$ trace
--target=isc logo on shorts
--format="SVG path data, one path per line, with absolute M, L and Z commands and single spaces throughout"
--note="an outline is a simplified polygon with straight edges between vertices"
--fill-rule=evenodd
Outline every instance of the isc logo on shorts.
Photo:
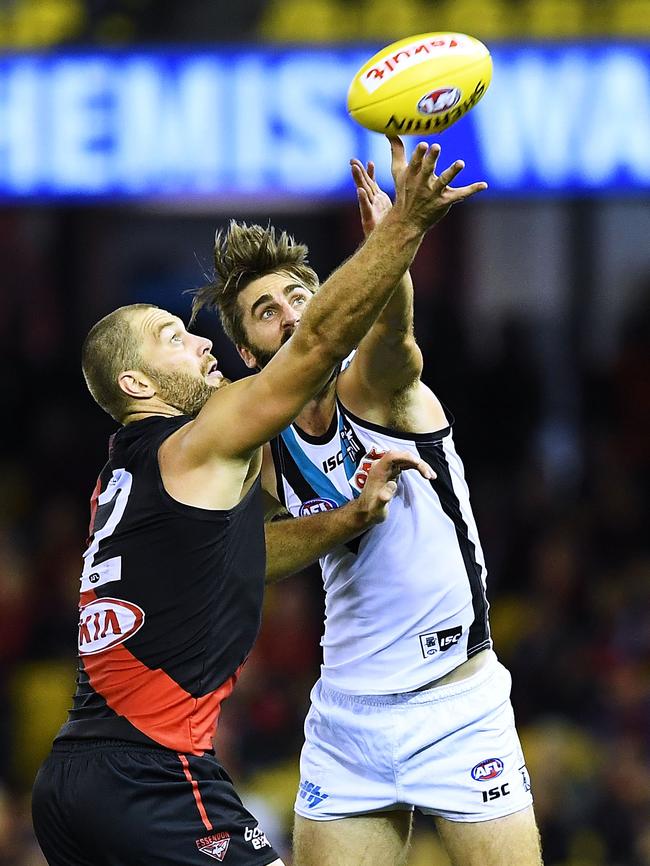
M 137 605 L 123 600 L 112 598 L 104 598 L 95 600 L 80 608 L 78 647 L 79 653 L 83 655 L 98 653 L 125 641 L 134 634 L 142 627 L 145 617 L 144 611 Z

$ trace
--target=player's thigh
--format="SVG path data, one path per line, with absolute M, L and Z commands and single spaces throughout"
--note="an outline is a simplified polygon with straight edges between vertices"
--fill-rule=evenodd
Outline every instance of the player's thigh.
M 480 822 L 468 822 L 452 821 L 442 818 L 436 818 L 436 825 L 441 839 L 454 866 L 541 866 L 542 860 L 540 839 L 532 806 L 503 817 Z
M 365 815 L 353 816 L 327 821 L 314 821 L 296 815 L 294 824 L 293 861 L 294 866 L 406 866 L 413 814 L 409 811 L 392 811 Z

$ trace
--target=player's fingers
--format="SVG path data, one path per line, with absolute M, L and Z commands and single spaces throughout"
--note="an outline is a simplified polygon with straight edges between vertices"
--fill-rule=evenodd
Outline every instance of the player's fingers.
M 363 224 L 370 223 L 373 217 L 372 210 L 372 204 L 365 189 L 361 188 L 357 188 L 357 195 L 360 211 L 361 219 Z
M 399 137 L 393 136 L 387 136 L 391 150 L 391 171 L 394 181 L 397 181 L 397 178 L 406 167 L 407 163 L 405 149 L 403 143 Z
M 367 173 L 372 182 L 376 184 L 376 170 L 374 162 L 370 161 L 367 164 Z
M 435 143 L 427 150 L 423 161 L 422 168 L 423 173 L 427 176 L 434 174 L 435 170 L 441 150 L 440 145 Z
M 427 480 L 435 480 L 437 476 L 436 472 L 424 461 L 420 460 L 417 468 L 421 476 Z
M 392 462 L 393 470 L 397 476 L 401 472 L 407 470 L 417 470 L 421 476 L 428 480 L 432 480 L 436 478 L 436 474 L 430 466 L 424 461 L 409 455 L 409 459 L 397 459 Z
M 453 202 L 462 201 L 474 195 L 487 189 L 489 185 L 485 182 L 478 182 L 462 187 L 456 188 L 449 190 L 453 195 Z
M 441 187 L 444 187 L 449 185 L 465 167 L 465 163 L 461 160 L 457 160 L 441 173 L 438 178 L 438 182 Z
M 429 149 L 426 143 L 420 141 L 413 152 L 409 165 L 409 171 L 414 175 L 419 174 L 423 166 L 423 160 Z
M 363 165 L 357 160 L 355 159 L 350 161 L 351 172 L 356 184 L 360 184 L 364 182 L 365 174 L 365 169 Z
M 389 451 L 378 461 L 376 465 L 378 472 L 384 473 L 384 477 L 388 479 L 395 478 L 403 471 L 413 469 L 417 470 L 422 476 L 430 480 L 436 477 L 435 473 L 427 463 L 406 451 Z
M 373 182 L 369 177 L 363 164 L 356 160 L 351 160 L 351 168 L 352 176 L 356 186 L 365 190 L 371 200 L 374 196 Z
M 410 452 L 398 452 L 394 450 L 390 450 L 372 465 L 370 472 L 375 478 L 385 481 L 395 478 L 399 473 L 400 469 L 397 465 L 398 459 L 407 460 L 411 458 Z
M 385 483 L 380 492 L 378 498 L 383 502 L 389 502 L 394 496 L 397 490 L 397 484 L 395 480 L 390 480 Z

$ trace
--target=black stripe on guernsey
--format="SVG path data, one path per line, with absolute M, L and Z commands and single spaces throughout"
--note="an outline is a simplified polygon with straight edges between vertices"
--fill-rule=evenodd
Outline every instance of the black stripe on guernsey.
M 302 503 L 321 498 L 320 496 L 303 477 L 297 465 L 284 442 L 282 439 L 278 439 L 279 445 L 280 470 Z
M 280 447 L 281 439 L 278 437 L 271 440 L 270 444 L 275 471 L 276 483 L 276 488 L 279 500 L 284 507 L 287 508 L 286 498 L 282 482 L 283 468 L 282 452 Z
M 486 594 L 482 579 L 481 567 L 477 561 L 475 546 L 469 537 L 468 527 L 463 517 L 459 501 L 454 491 L 449 465 L 441 442 L 422 444 L 415 442 L 420 456 L 437 472 L 437 478 L 430 482 L 438 497 L 443 511 L 453 522 L 458 542 L 471 590 L 474 619 L 469 629 L 467 654 L 469 658 L 491 645 L 488 624 L 488 607 Z

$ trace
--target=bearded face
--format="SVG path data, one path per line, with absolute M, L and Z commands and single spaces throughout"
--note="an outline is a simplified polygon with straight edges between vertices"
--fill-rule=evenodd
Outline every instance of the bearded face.
M 164 370 L 144 369 L 145 374 L 157 383 L 157 396 L 166 403 L 186 415 L 196 416 L 217 389 L 227 383 L 223 378 L 209 384 L 204 375 L 195 374 L 182 370 L 178 370 L 173 373 Z
M 259 369 L 263 369 L 271 360 L 283 345 L 289 340 L 293 333 L 293 330 L 284 332 L 281 336 L 279 345 L 273 349 L 266 349 L 252 344 L 247 347 L 251 353 L 255 356 Z

